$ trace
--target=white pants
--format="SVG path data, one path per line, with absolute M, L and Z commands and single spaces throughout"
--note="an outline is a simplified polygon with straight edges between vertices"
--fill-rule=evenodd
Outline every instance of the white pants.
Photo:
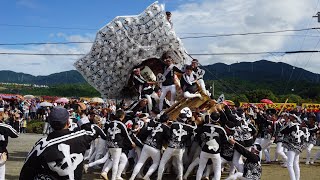
M 290 180 L 298 180 L 300 179 L 300 175 L 299 158 L 299 153 L 297 153 L 293 151 L 288 151 L 287 154 L 288 159 L 287 162 L 287 167 L 289 172 Z
M 170 91 L 171 93 L 170 105 L 174 104 L 175 100 L 176 92 L 176 87 L 173 83 L 173 85 L 166 86 L 162 86 L 161 91 L 161 95 L 159 101 L 159 110 L 162 111 L 163 107 L 163 102 L 165 98 L 167 93 Z
M 220 153 L 216 154 L 212 154 L 208 153 L 202 151 L 200 154 L 200 159 L 199 166 L 196 177 L 196 180 L 201 180 L 203 173 L 204 170 L 206 166 L 208 159 L 211 159 L 212 161 L 213 168 L 214 174 L 213 180 L 220 180 L 221 178 L 221 160 Z
M 208 96 L 209 95 L 206 89 L 205 84 L 203 79 L 198 79 L 198 83 L 199 83 L 201 88 L 204 94 L 205 92 Z
M 147 113 L 150 113 L 153 108 L 153 106 L 151 96 L 146 94 L 145 96 L 148 102 L 148 108 L 149 112 Z
M 123 153 L 122 152 L 122 148 L 109 148 L 109 151 L 111 155 L 113 161 L 112 166 L 112 176 L 111 180 L 115 180 L 119 178 L 121 178 L 121 174 L 124 169 L 126 165 L 128 160 L 125 154 Z
M 243 173 L 239 172 L 238 172 L 233 175 L 229 176 L 226 180 L 237 180 L 235 179 L 242 180 L 249 180 L 247 178 L 243 177 Z
M 1 164 L 3 165 L 0 165 L 0 180 L 5 180 L 5 164 Z M 0 154 L 1 156 L 1 152 Z
M 191 98 L 189 99 L 197 97 L 201 98 L 201 94 L 193 94 L 187 91 L 183 93 L 184 97 L 187 98 Z
M 108 158 L 104 165 L 102 169 L 102 172 L 106 172 L 108 174 L 109 171 L 112 167 L 113 162 L 112 159 L 109 158 L 109 160 Z
M 309 162 L 311 157 L 311 151 L 314 146 L 314 144 L 308 144 L 307 148 L 306 149 L 307 153 L 306 162 Z
M 108 151 L 103 158 L 102 156 L 102 158 L 88 164 L 89 167 L 91 167 L 101 164 L 105 163 L 109 158 L 110 156 Z
M 198 156 L 197 158 L 193 160 L 193 161 L 188 167 L 188 168 L 183 177 L 183 179 L 187 179 L 188 178 L 190 174 L 197 165 L 199 165 L 200 159 Z
M 147 145 L 144 145 L 139 160 L 134 169 L 132 175 L 130 179 L 133 180 L 134 180 L 136 176 L 140 171 L 146 160 L 150 157 L 152 158 L 153 163 L 150 167 L 148 171 L 145 176 L 146 177 L 150 177 L 156 170 L 160 162 L 160 150 Z
M 242 172 L 243 173 L 244 164 L 243 162 L 242 155 L 236 150 L 234 150 L 233 160 L 232 161 L 232 166 L 230 167 L 234 166 L 238 171 L 238 172 Z M 232 172 L 230 171 L 232 175 L 234 172 L 234 171 Z M 233 169 L 232 167 L 231 169 Z
M 282 142 L 278 142 L 276 148 L 275 155 L 275 159 L 277 159 L 276 156 L 277 158 L 279 154 L 282 158 L 282 159 L 284 162 L 285 164 L 287 161 L 287 157 L 285 153 L 284 154 L 284 149 L 282 145 Z
M 265 155 L 265 159 L 268 163 L 269 162 L 271 161 L 270 156 L 270 151 L 269 153 L 268 148 L 271 144 L 271 140 L 270 139 L 262 138 L 257 138 L 255 142 L 256 143 L 260 145 L 262 149 L 259 154 L 260 160 L 262 160 L 262 151 L 263 151 Z
M 158 171 L 158 180 L 162 180 L 162 178 L 165 166 L 172 156 L 176 157 L 177 166 L 178 173 L 177 171 L 178 176 L 177 178 L 178 180 L 182 180 L 183 170 L 183 164 L 182 160 L 184 151 L 184 149 L 176 149 L 168 147 L 165 151 L 161 159 Z

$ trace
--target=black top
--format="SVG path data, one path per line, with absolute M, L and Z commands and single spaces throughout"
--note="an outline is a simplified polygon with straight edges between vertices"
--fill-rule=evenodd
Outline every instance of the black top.
M 170 129 L 170 137 L 168 147 L 180 149 L 185 148 L 189 139 L 190 139 L 190 134 L 193 134 L 193 132 L 196 127 L 180 122 L 173 122 Z
M 108 148 L 124 148 L 126 143 L 134 144 L 131 138 L 128 133 L 126 126 L 121 121 L 115 120 L 113 121 L 108 122 L 105 124 L 105 128 L 104 130 L 107 136 L 107 144 Z
M 167 143 L 169 138 L 170 138 L 170 127 L 167 126 L 167 125 L 160 123 L 152 123 L 154 124 L 149 123 L 147 128 L 146 129 L 149 133 L 148 132 L 148 136 L 145 142 L 146 145 L 153 147 L 157 149 L 161 149 L 163 145 Z
M 174 73 L 176 72 L 183 73 L 183 71 L 182 71 L 175 66 L 173 66 L 169 72 L 169 73 L 166 74 L 165 78 L 166 78 L 164 82 L 162 82 L 163 87 L 164 86 L 167 86 L 174 85 Z M 166 71 L 168 67 L 169 66 L 165 66 L 164 71 L 165 73 Z
M 245 162 L 244 163 L 244 168 L 243 177 L 244 177 L 251 180 L 258 180 L 261 178 L 262 170 L 260 162 L 260 159 L 258 154 L 255 154 L 247 150 L 247 149 L 240 145 L 236 143 L 234 146 L 235 150 L 236 150 L 242 155 L 247 158 Z
M 8 144 L 8 137 L 15 138 L 19 137 L 18 136 L 18 132 L 9 125 L 2 123 L 0 123 L 0 153 L 7 152 L 7 149 L 6 148 Z
M 72 132 L 67 129 L 52 132 L 46 137 L 39 140 L 35 145 L 27 157 L 20 173 L 20 180 L 42 179 L 51 180 L 64 180 L 71 179 L 80 180 L 82 176 L 84 154 L 86 150 L 90 148 L 90 142 L 99 136 L 98 132 L 102 132 L 100 128 L 95 125 L 91 125 L 90 129 L 86 129 Z
M 197 89 L 198 89 L 196 81 L 196 77 L 197 78 L 195 74 L 191 74 L 189 77 L 193 76 L 194 80 L 195 81 L 191 81 L 187 79 L 188 77 L 189 76 L 185 73 L 184 72 L 183 76 L 182 76 L 180 81 L 181 87 L 183 91 L 183 92 L 187 92 L 188 91 L 190 93 L 196 93 Z
M 300 124 L 296 123 L 289 122 L 288 125 L 287 125 L 280 130 L 280 133 L 284 134 L 283 142 L 283 146 L 289 150 L 287 151 L 294 151 L 298 153 L 301 153 L 305 139 L 304 138 L 304 133 L 300 128 Z
M 206 124 L 196 129 L 197 137 L 200 141 L 201 143 L 202 151 L 213 154 L 217 154 L 221 152 L 221 148 L 222 144 L 227 143 L 228 138 L 226 133 L 224 129 L 221 127 L 217 125 L 211 124 Z

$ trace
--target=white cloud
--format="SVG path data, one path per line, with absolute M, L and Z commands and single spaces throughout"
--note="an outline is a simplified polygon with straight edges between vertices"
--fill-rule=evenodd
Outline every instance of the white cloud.
M 310 0 L 306 1 L 296 0 L 240 0 L 236 1 L 232 0 L 205 0 L 189 3 L 179 6 L 173 13 L 173 21 L 175 30 L 180 37 L 192 35 L 183 33 L 197 32 L 213 34 L 243 33 L 249 32 L 273 31 L 287 29 L 297 29 L 311 27 L 317 27 L 317 20 L 311 18 L 316 12 L 317 0 Z M 319 34 L 316 30 L 310 33 L 305 31 L 297 33 L 292 32 L 286 33 L 274 35 L 260 35 L 238 36 L 196 39 L 186 39 L 182 41 L 189 53 L 215 53 L 238 52 L 255 52 L 301 50 L 313 50 L 317 43 L 318 39 L 307 37 L 303 40 L 304 36 L 287 36 L 290 35 Z M 316 61 L 320 56 L 317 52 L 310 58 L 310 54 L 291 55 L 286 57 L 283 62 L 296 66 L 305 68 L 311 71 L 319 73 L 320 64 Z M 275 61 L 275 58 L 264 55 L 250 55 L 245 56 L 197 56 L 203 64 L 211 64 L 217 62 L 222 62 L 228 64 L 240 61 L 255 61 L 264 58 Z M 310 59 L 309 63 L 303 63 Z
M 9 70 L 26 73 L 34 75 L 46 75 L 58 72 L 71 70 L 74 69 L 73 64 L 80 56 L 40 56 L 18 55 L 1 55 L 0 58 L 1 63 L 0 70 Z M 88 52 L 91 48 L 91 44 L 84 44 L 64 45 L 60 45 L 48 44 L 39 46 L 40 45 L 29 46 L 25 49 L 13 48 L 0 48 L 0 52 L 19 53 L 40 53 L 59 54 L 63 53 L 70 54 L 84 54 Z M 64 38 L 64 41 L 82 41 L 89 42 L 94 40 L 92 35 L 79 36 L 81 35 L 72 35 L 70 36 L 60 33 L 54 35 L 50 33 L 50 37 L 58 36 Z
M 220 34 L 253 32 L 283 30 L 284 29 L 297 29 L 318 26 L 317 19 L 311 18 L 315 13 L 318 0 L 308 0 L 306 1 L 298 0 L 208 0 L 189 0 L 180 5 L 173 12 L 173 20 L 174 28 L 180 37 L 193 36 L 197 36 L 194 34 L 185 34 L 190 33 Z M 189 53 L 211 53 L 244 52 L 282 51 L 297 50 L 307 50 L 320 49 L 316 46 L 319 37 L 305 37 L 304 34 L 319 36 L 319 31 L 305 32 L 296 32 L 268 35 L 237 36 L 213 38 L 193 39 L 184 39 L 183 42 Z M 57 72 L 74 69 L 72 65 L 79 57 L 75 56 L 25 56 L 1 55 L 0 60 L 2 63 L 0 70 L 7 69 L 15 71 L 29 73 L 35 75 L 45 75 Z M 229 64 L 244 61 L 255 61 L 263 58 L 274 61 L 280 61 L 315 72 L 320 73 L 320 63 L 317 63 L 320 54 L 316 53 L 311 56 L 311 54 L 287 55 L 283 58 L 279 57 L 273 57 L 269 55 L 225 56 L 201 56 L 197 57 L 202 64 L 210 64 L 220 62 Z M 5 48 L 0 48 L 0 52 L 54 53 L 86 53 L 90 50 L 91 44 L 75 44 L 73 45 L 57 45 L 29 46 L 23 50 L 16 48 L 9 47 Z M 57 38 L 61 41 L 93 41 L 94 35 L 90 34 L 80 35 L 69 35 L 62 33 L 54 33 L 47 36 L 53 39 Z M 21 0 L 19 5 L 27 5 L 25 0 Z M 287 36 L 289 35 L 302 35 L 300 36 Z

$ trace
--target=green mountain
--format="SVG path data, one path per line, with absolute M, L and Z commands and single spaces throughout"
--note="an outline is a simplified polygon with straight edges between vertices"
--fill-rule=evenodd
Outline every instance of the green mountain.
M 297 68 L 285 63 L 279 62 L 278 63 L 264 60 L 253 62 L 242 62 L 229 65 L 218 63 L 201 67 L 207 71 L 204 78 L 208 86 L 214 85 L 215 96 L 223 93 L 228 95 L 228 99 L 232 99 L 238 102 L 244 101 L 257 102 L 263 98 L 268 98 L 278 102 L 283 102 L 289 95 L 293 100 L 288 100 L 294 102 L 302 102 L 302 98 L 307 102 L 316 102 L 320 101 L 320 85 L 319 74 L 313 73 L 305 70 L 301 68 Z M 35 76 L 27 74 L 10 71 L 0 71 L 0 82 L 5 83 L 33 84 L 42 85 L 47 85 L 51 88 L 42 89 L 36 88 L 21 88 L 13 86 L 1 91 L 1 93 L 15 93 L 41 95 L 70 96 L 99 96 L 99 93 L 85 81 L 81 74 L 75 70 L 57 73 L 46 76 Z
M 22 73 L 18 73 L 11 71 L 0 71 L 0 82 L 5 83 L 11 83 L 28 84 L 47 85 L 68 84 L 80 83 L 84 83 L 86 82 L 80 73 L 79 73 L 75 70 L 70 70 L 72 71 L 68 71 L 57 73 L 51 74 L 47 76 L 35 76 L 28 74 Z

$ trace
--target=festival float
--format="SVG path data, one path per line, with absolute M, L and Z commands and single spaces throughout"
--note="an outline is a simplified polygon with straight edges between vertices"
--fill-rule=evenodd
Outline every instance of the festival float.
M 161 62 L 161 57 L 165 54 L 170 54 L 176 66 L 181 68 L 186 64 L 192 62 L 188 55 L 180 39 L 176 34 L 171 24 L 167 19 L 164 5 L 154 2 L 139 15 L 129 16 L 118 16 L 99 30 L 89 53 L 75 62 L 74 66 L 80 72 L 87 82 L 100 92 L 103 98 L 114 99 L 121 99 L 129 97 L 133 97 L 132 90 L 130 83 L 133 69 L 137 67 L 141 67 L 141 73 L 144 78 L 149 81 L 159 81 L 159 74 L 163 73 Z M 211 106 L 215 103 L 204 93 L 200 92 L 203 98 L 186 99 L 178 95 L 176 103 L 166 110 L 171 118 L 176 118 L 183 107 L 189 107 L 193 109 L 200 107 Z

